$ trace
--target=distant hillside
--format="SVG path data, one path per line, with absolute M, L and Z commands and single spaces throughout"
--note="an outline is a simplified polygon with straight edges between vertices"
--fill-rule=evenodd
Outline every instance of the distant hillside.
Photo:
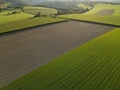
M 35 5 L 44 1 L 49 1 L 47 0 L 20 0 L 27 3 L 28 4 Z
M 120 0 L 21 0 L 28 3 L 28 4 L 37 5 L 35 4 L 40 4 L 42 2 L 48 2 L 61 1 L 61 2 L 68 1 L 81 2 L 95 1 L 96 2 L 103 2 L 116 3 L 120 3 Z
M 3 4 L 8 4 L 8 6 L 18 6 L 16 7 L 20 6 L 24 6 L 26 3 L 20 0 L 0 0 L 0 4 L 2 5 Z
M 62 2 L 58 1 L 53 1 L 55 2 L 43 2 L 38 5 L 41 6 L 47 7 L 58 8 L 64 8 L 68 9 L 69 7 L 69 9 L 73 8 L 77 8 L 78 6 L 77 7 L 77 2 L 71 1 L 66 1 Z

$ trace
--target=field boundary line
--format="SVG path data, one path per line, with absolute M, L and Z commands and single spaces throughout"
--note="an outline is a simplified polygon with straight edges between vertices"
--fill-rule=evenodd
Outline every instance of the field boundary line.
M 83 20 L 73 19 L 69 18 L 65 18 L 59 17 L 63 19 L 68 19 L 69 20 L 82 22 L 88 23 L 101 25 L 108 26 L 116 27 L 117 29 L 117 27 L 120 28 L 120 25 L 118 25 L 106 23 L 99 22 L 95 21 Z
M 4 32 L 0 33 L 0 37 L 6 35 L 12 34 L 24 31 L 30 29 L 32 29 L 45 26 L 56 24 L 66 22 L 68 22 L 68 20 L 62 20 L 60 21 L 50 22 L 45 24 L 37 25 L 28 27 L 21 29 L 17 29 L 12 31 Z

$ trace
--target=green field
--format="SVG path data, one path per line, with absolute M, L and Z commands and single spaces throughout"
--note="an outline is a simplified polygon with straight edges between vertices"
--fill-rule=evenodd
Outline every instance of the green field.
M 24 19 L 32 18 L 33 16 L 33 15 L 25 13 L 22 13 L 22 12 L 18 14 L 7 15 L 8 13 L 12 13 L 12 11 L 20 11 L 18 10 L 14 10 L 10 11 L 6 11 L 0 12 L 0 24 L 10 23 L 11 22 Z
M 0 33 L 3 33 L 13 31 L 27 28 L 35 26 L 47 24 L 55 22 L 64 21 L 65 19 L 56 18 L 46 17 L 39 17 L 37 18 L 32 18 L 21 20 L 8 23 L 4 24 L 0 24 Z
M 47 64 L 44 65 L 35 70 L 20 78 L 3 87 L 0 88 L 0 90 L 120 90 L 120 28 L 115 28 L 115 29 L 100 36 L 66 53 L 56 58 Z M 61 18 L 44 17 L 40 17 L 32 18 L 33 16 L 39 12 L 40 12 L 41 15 L 52 15 L 57 14 L 57 10 L 50 8 L 38 7 L 30 6 L 26 6 L 23 8 L 25 13 L 22 12 L 18 14 L 11 15 L 7 15 L 7 14 L 12 11 L 4 11 L 0 13 L 0 34 L 8 32 L 20 30 L 36 26 L 39 26 L 47 24 L 51 24 L 51 23 L 63 21 L 67 19 L 80 20 L 85 21 L 96 22 L 104 24 L 107 24 L 120 26 L 120 5 L 102 4 L 97 4 L 93 9 L 86 13 L 82 14 L 72 14 L 60 15 Z M 116 11 L 111 15 L 96 15 L 94 14 L 104 9 L 113 9 Z M 81 7 L 86 8 L 88 8 L 88 6 L 82 5 L 81 6 Z M 64 18 L 66 19 L 61 19 Z M 75 36 L 70 36 L 73 37 Z
M 120 5 L 116 5 L 108 4 L 96 4 L 98 5 L 94 5 L 96 6 L 91 10 L 88 12 L 84 14 L 87 15 L 92 15 L 102 10 L 107 9 L 114 9 L 116 11 L 111 15 L 114 16 L 120 16 Z
M 40 7 L 30 6 L 26 6 L 22 9 L 24 9 L 24 12 L 32 14 L 37 14 L 39 11 L 41 15 L 52 15 L 57 14 L 57 10 L 56 9 L 48 8 Z
M 120 5 L 116 5 L 102 4 L 97 4 L 93 9 L 86 13 L 82 14 L 68 14 L 59 16 L 59 17 L 71 19 L 80 20 L 86 21 L 97 22 L 105 24 L 117 25 L 120 26 L 120 9 L 119 11 Z M 101 11 L 99 10 L 104 10 L 105 9 L 115 9 L 115 12 L 111 15 L 95 15 L 94 13 Z
M 81 90 L 119 90 L 120 88 L 120 63 L 120 38 L 120 28 L 118 28 L 105 34 L 88 42 L 85 44 L 65 54 L 57 58 L 51 62 L 41 67 L 25 76 L 14 81 L 8 85 L 0 89 L 1 90 L 49 90 Z
M 97 22 L 105 24 L 117 25 L 120 26 L 120 17 L 118 16 L 106 16 L 100 15 L 102 16 L 98 15 L 87 15 L 73 14 L 69 14 L 67 15 L 62 15 L 58 17 L 60 17 L 70 19 L 81 20 L 86 21 Z

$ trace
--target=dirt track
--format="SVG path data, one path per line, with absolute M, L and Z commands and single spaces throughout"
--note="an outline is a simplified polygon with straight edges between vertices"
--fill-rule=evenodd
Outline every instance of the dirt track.
M 100 11 L 94 14 L 98 15 L 112 15 L 113 14 L 115 10 L 113 9 L 105 9 Z
M 12 81 L 19 77 L 20 77 L 29 72 L 37 68 L 38 67 L 47 63 L 51 60 L 60 55 L 92 39 L 99 35 L 103 34 L 104 33 L 113 29 L 113 27 L 110 27 L 101 25 L 85 23 L 74 21 L 68 21 L 70 22 L 65 22 L 36 28 L 29 30 L 18 32 L 11 34 L 0 36 L 0 87 L 7 84 Z

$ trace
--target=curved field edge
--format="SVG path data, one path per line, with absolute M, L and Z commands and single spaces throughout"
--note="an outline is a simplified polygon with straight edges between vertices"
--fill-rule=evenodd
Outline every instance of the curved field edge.
M 86 21 L 90 22 L 103 24 L 107 25 L 111 25 L 120 27 L 120 20 L 119 16 L 110 16 L 102 15 L 104 16 L 100 15 L 87 15 L 73 14 L 68 14 L 66 15 L 62 15 L 58 17 L 74 20 L 85 21 Z
M 16 31 L 25 29 L 39 26 L 46 25 L 59 22 L 66 21 L 65 19 L 56 18 L 48 17 L 39 17 L 37 18 L 32 18 L 21 20 L 16 21 L 9 23 L 4 24 L 0 24 L 0 34 L 4 34 L 3 33 Z
M 45 90 L 49 89 L 50 90 L 80 90 L 78 89 L 87 90 L 107 90 L 107 89 L 111 90 L 115 90 L 120 89 L 119 84 L 120 86 L 120 46 L 119 48 L 120 44 L 120 28 L 117 28 L 99 37 L 94 39 L 79 47 L 55 59 L 51 62 L 26 75 L 25 76 L 20 78 L 15 81 L 14 81 L 6 86 L 2 87 L 0 90 Z
M 55 9 L 51 8 L 40 7 L 30 6 L 24 6 L 23 8 L 24 12 L 32 14 L 37 14 L 39 11 L 41 15 L 53 15 L 58 13 L 59 12 Z

